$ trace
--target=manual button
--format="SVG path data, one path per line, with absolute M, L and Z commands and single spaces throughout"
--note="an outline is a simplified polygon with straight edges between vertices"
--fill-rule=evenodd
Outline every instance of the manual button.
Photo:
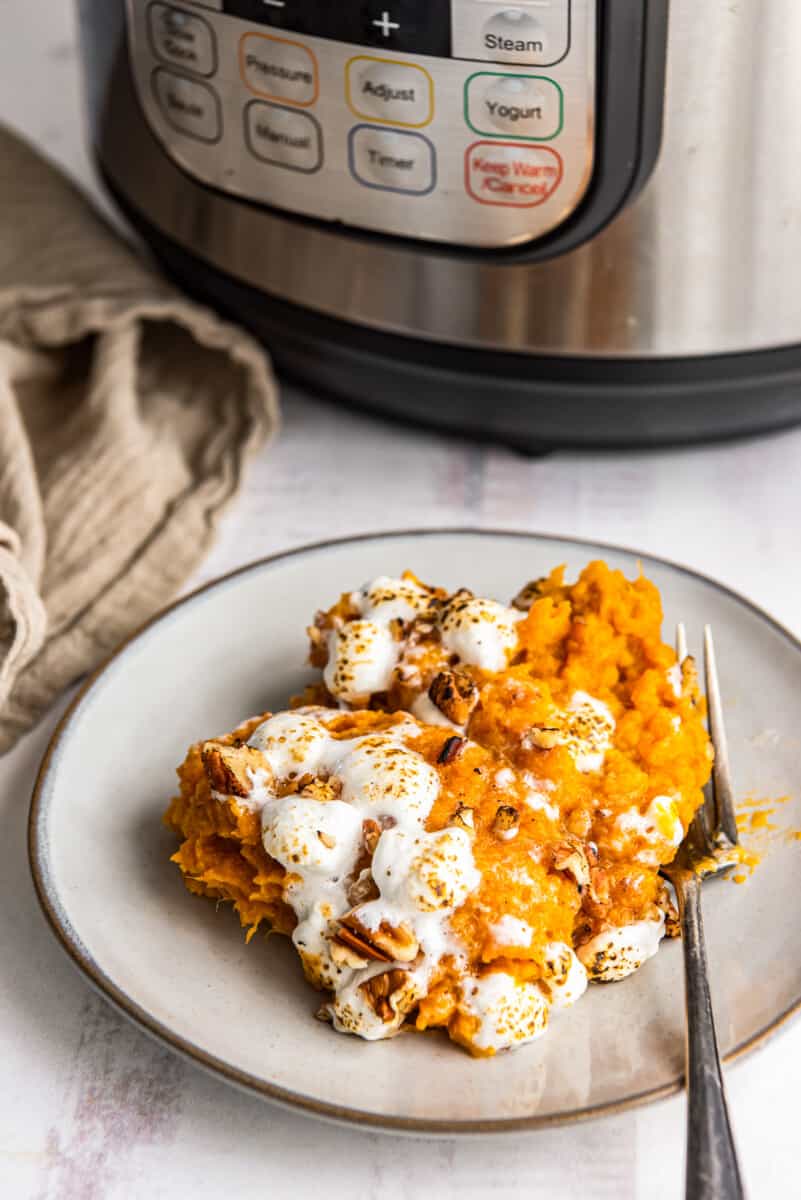
M 382 129 L 375 126 L 360 125 L 351 130 L 349 137 L 349 163 L 352 174 L 362 185 L 382 190 L 417 195 L 427 195 L 436 186 L 436 156 L 432 143 L 422 135 L 390 129 Z
M 355 115 L 385 124 L 419 128 L 431 123 L 434 113 L 434 84 L 428 72 L 416 65 L 370 56 L 356 56 L 348 62 L 346 70 L 346 95 L 349 106 Z
M 209 23 L 198 15 L 176 8 L 164 3 L 152 3 L 148 11 L 148 26 L 152 49 L 156 57 L 194 73 L 208 77 L 215 73 L 217 65 L 215 37 Z
M 318 122 L 309 114 L 285 107 L 260 101 L 252 101 L 245 110 L 245 135 L 247 144 L 252 154 L 262 162 L 310 174 L 320 170 L 323 161 L 322 134 Z
M 182 133 L 204 142 L 216 142 L 220 138 L 222 131 L 221 105 L 218 97 L 209 85 L 177 74 L 161 66 L 154 71 L 152 79 L 153 90 L 159 107 L 169 124 Z

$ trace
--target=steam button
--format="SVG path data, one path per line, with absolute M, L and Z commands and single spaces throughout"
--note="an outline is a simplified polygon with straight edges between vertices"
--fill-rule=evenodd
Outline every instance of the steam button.
M 473 0 L 471 4 L 463 3 L 453 10 L 453 57 L 532 66 L 551 65 L 564 57 L 569 47 L 569 0 L 523 0 L 517 5 L 495 4 L 488 0 Z
M 151 43 L 154 54 L 162 60 L 196 74 L 208 77 L 215 73 L 217 64 L 215 37 L 209 24 L 200 16 L 164 3 L 152 3 L 148 11 L 148 21 Z

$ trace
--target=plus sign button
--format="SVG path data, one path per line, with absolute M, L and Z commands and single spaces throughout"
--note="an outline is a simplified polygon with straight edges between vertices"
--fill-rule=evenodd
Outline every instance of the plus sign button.
M 367 45 L 406 52 L 448 57 L 450 53 L 450 19 L 449 4 L 422 3 L 418 0 L 369 0 L 360 6 L 359 22 L 361 26 L 356 39 Z

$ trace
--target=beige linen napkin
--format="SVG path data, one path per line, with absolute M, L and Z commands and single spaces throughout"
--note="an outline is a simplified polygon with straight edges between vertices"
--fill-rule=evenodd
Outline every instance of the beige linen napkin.
M 177 293 L 113 233 L 66 180 L 29 147 L 0 126 L 0 752 L 7 750 L 64 687 L 93 667 L 129 633 L 171 597 L 209 549 L 223 507 L 237 492 L 245 461 L 277 427 L 276 385 L 265 353 L 248 336 Z

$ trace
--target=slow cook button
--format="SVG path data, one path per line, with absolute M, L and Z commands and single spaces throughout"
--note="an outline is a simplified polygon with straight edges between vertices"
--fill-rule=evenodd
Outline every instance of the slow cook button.
M 363 125 L 351 129 L 349 137 L 349 159 L 351 172 L 358 181 L 365 186 L 383 190 L 416 195 L 427 195 L 436 186 L 436 158 L 433 144 L 423 135 Z
M 247 107 L 245 115 L 245 133 L 248 146 L 252 154 L 263 162 L 310 174 L 319 170 L 323 161 L 321 129 L 316 120 L 308 114 L 285 107 L 254 100 Z
M 302 44 L 288 39 L 261 34 L 254 33 L 244 35 L 240 42 L 240 71 L 244 83 L 253 92 L 266 98 L 280 100 L 302 107 L 310 106 L 317 100 L 319 87 L 317 61 L 313 53 Z
M 560 155 L 550 147 L 481 141 L 472 145 L 466 152 L 466 188 L 472 198 L 484 204 L 527 208 L 541 205 L 556 191 L 563 177 L 563 163 Z
M 168 123 L 182 133 L 204 142 L 216 142 L 220 138 L 222 131 L 221 105 L 217 95 L 209 85 L 176 74 L 165 68 L 157 68 L 153 75 L 153 89 L 157 102 Z
M 152 3 L 148 11 L 149 32 L 153 51 L 158 58 L 203 76 L 212 76 L 216 69 L 216 48 L 214 35 L 207 21 L 199 16 L 163 3 Z
M 356 56 L 348 62 L 346 72 L 346 87 L 348 104 L 355 115 L 387 124 L 420 128 L 430 123 L 434 114 L 434 84 L 428 72 L 416 65 L 368 56 Z
M 470 77 L 466 85 L 466 116 L 468 124 L 476 133 L 493 135 L 500 131 L 524 140 L 550 140 L 560 133 L 563 122 L 563 96 L 559 85 L 545 77 L 479 72 Z

